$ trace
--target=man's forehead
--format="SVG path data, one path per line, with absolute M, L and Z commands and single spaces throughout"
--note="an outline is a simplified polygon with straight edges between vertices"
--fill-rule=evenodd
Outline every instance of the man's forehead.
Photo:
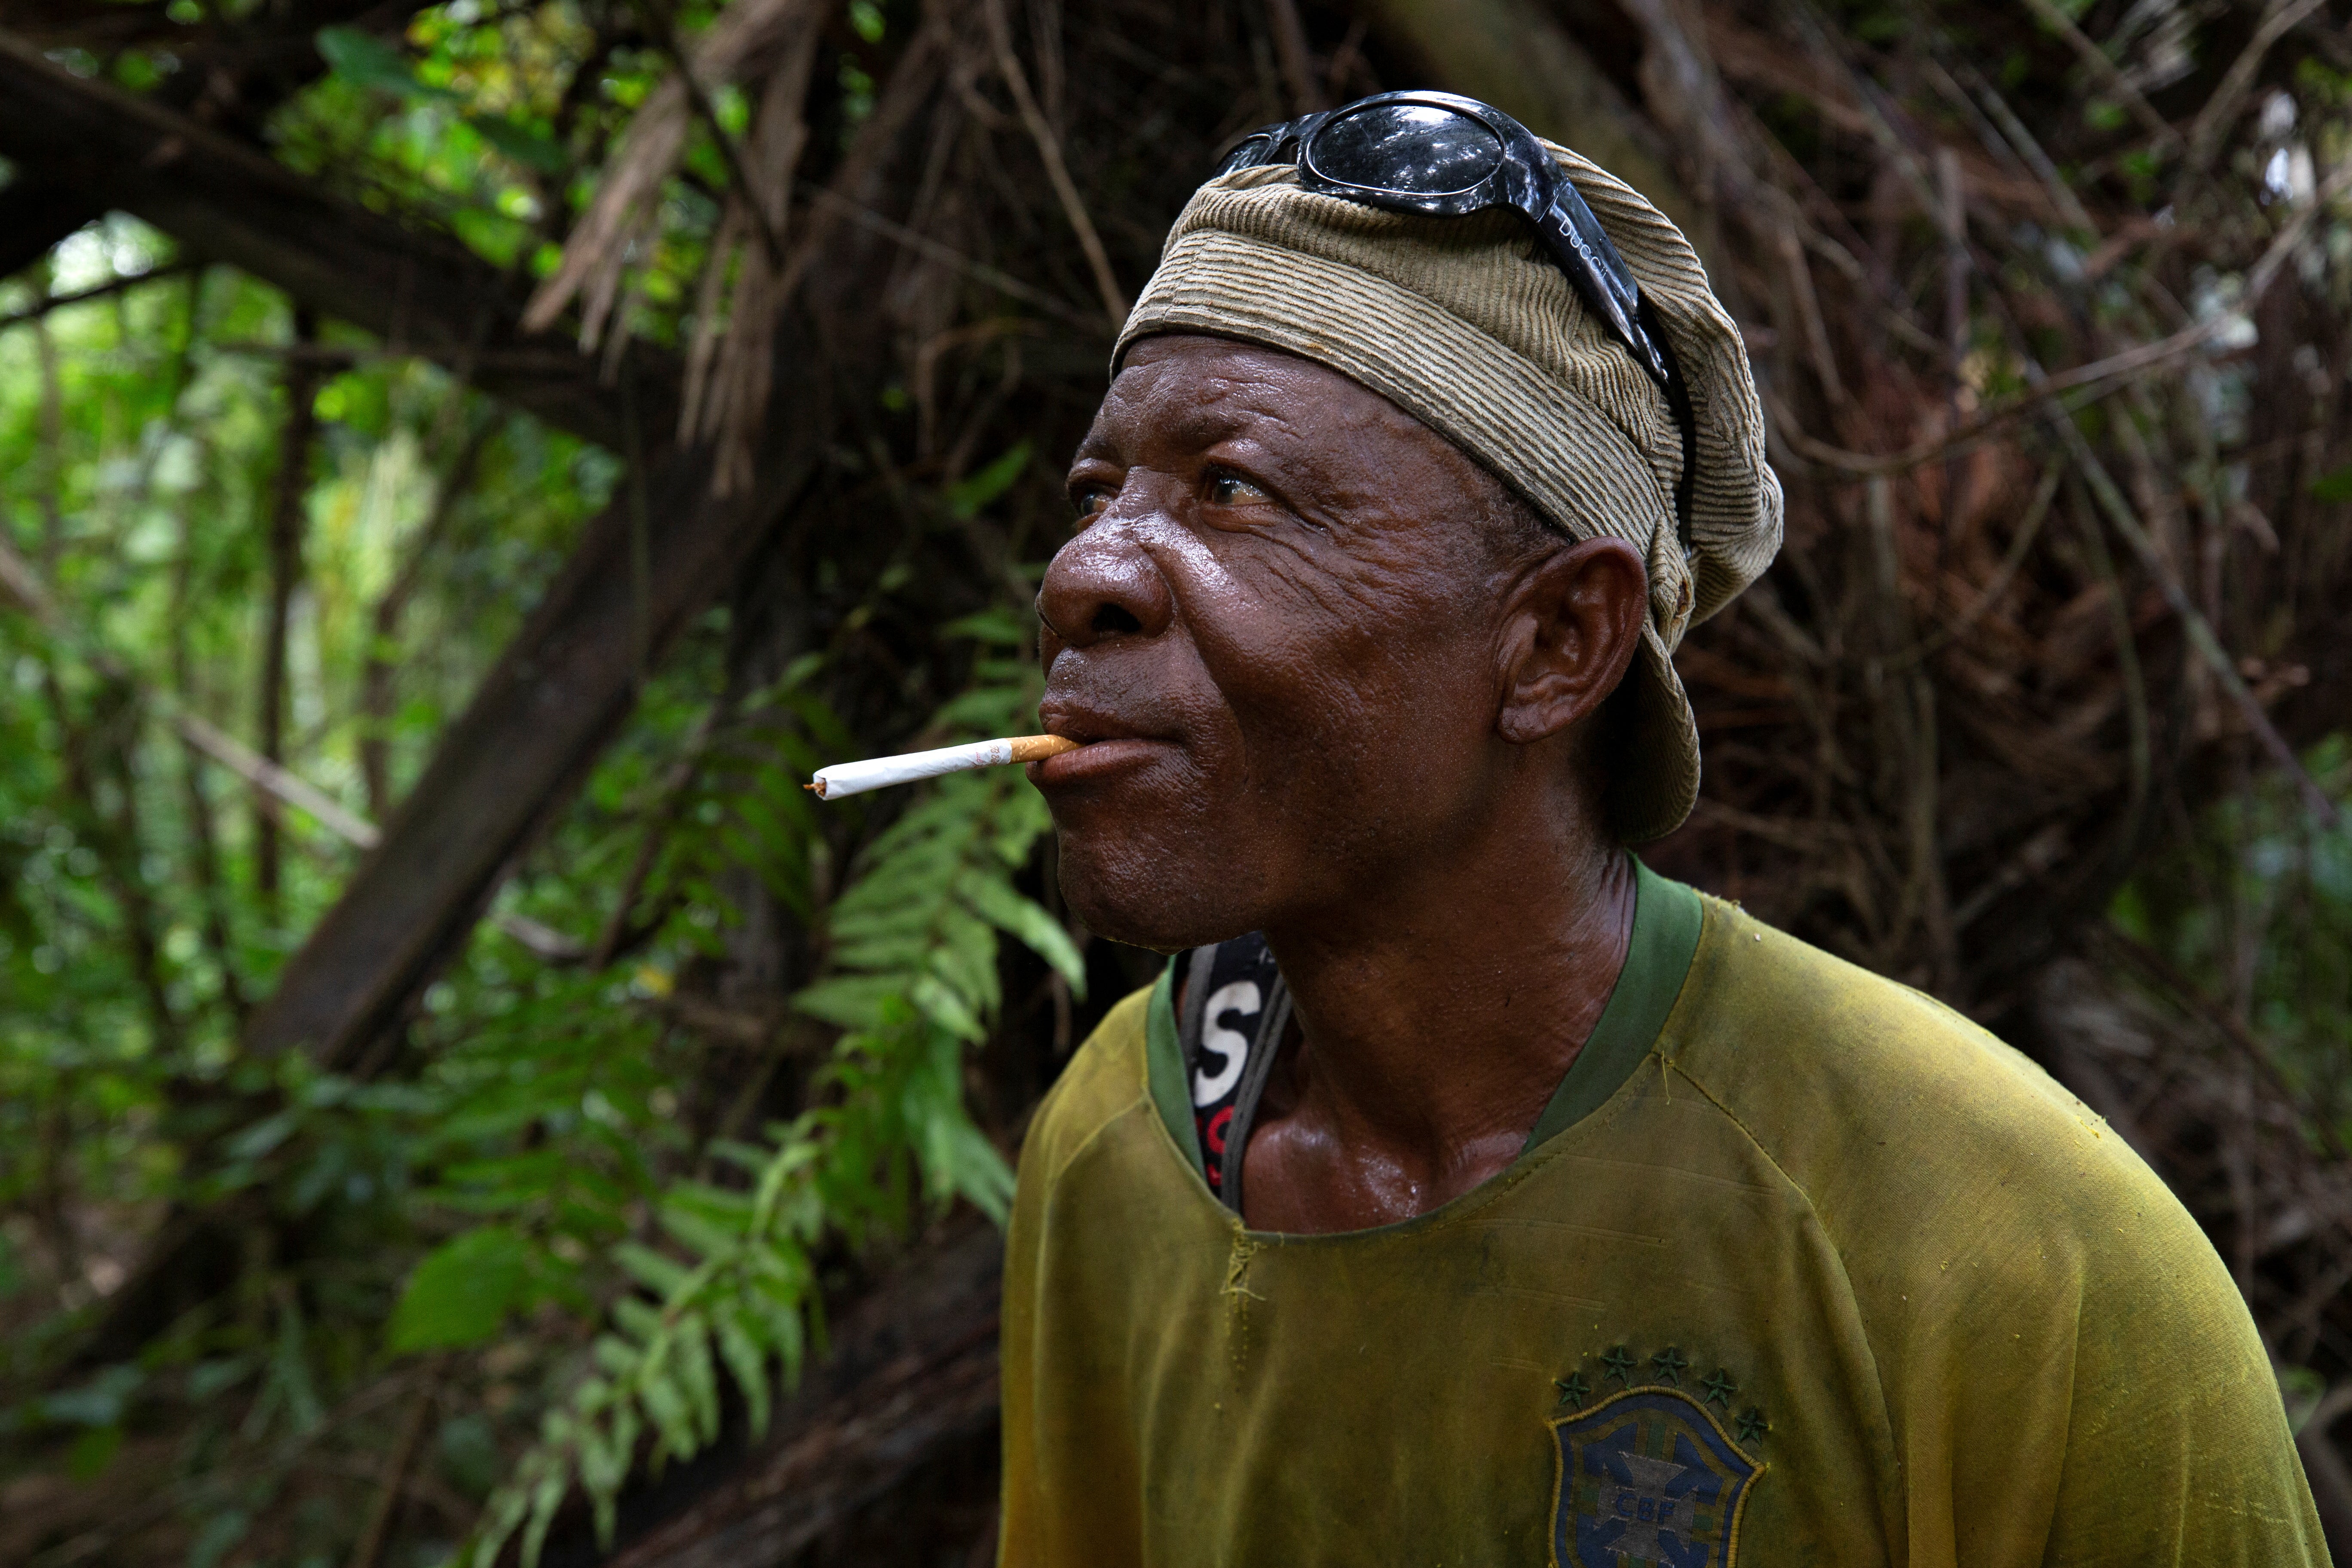
M 1087 456 L 1148 438 L 1195 448 L 1245 435 L 1283 446 L 1313 446 L 1318 438 L 1356 438 L 1376 430 L 1409 440 L 1431 436 L 1423 426 L 1378 395 L 1334 371 L 1282 351 L 1206 337 L 1170 337 L 1147 340 L 1134 348 L 1106 397 L 1080 455 Z

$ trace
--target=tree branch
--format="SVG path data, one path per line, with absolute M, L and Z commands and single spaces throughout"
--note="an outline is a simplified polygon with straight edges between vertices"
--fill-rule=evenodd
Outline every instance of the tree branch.
M 440 362 L 489 393 L 615 451 L 623 447 L 618 395 L 562 333 L 526 334 L 519 326 L 522 291 L 518 283 L 449 237 L 416 230 L 344 199 L 252 148 L 165 106 L 71 74 L 16 35 L 0 31 L 0 153 L 37 181 L 131 213 L 172 235 L 191 250 L 271 282 L 319 313 L 362 326 L 392 346 Z M 674 363 L 658 351 L 632 344 L 621 373 L 635 377 L 639 416 L 650 429 L 673 422 L 677 380 Z
M 815 385 L 799 382 L 771 408 L 754 482 L 722 500 L 712 497 L 708 456 L 698 451 L 650 454 L 643 484 L 652 517 L 641 587 L 631 571 L 629 507 L 618 502 L 586 526 L 575 553 L 461 716 L 450 724 L 409 797 L 247 1026 L 247 1045 L 262 1053 L 307 1044 L 331 1064 L 349 1068 L 463 942 L 509 864 L 547 815 L 560 807 L 635 704 L 638 633 L 655 658 L 723 587 L 803 485 L 823 447 Z M 478 362 L 475 383 L 558 426 L 625 450 L 622 397 L 565 339 L 520 331 L 521 289 L 452 241 L 417 232 L 344 201 L 260 154 L 156 105 L 70 76 L 21 41 L 0 32 L 0 153 L 53 175 L 73 175 L 200 252 L 276 284 L 320 312 L 352 321 L 462 372 Z M 623 373 L 646 428 L 672 426 L 677 378 L 667 357 L 634 344 Z M 285 785 L 292 775 L 255 768 L 243 776 Z

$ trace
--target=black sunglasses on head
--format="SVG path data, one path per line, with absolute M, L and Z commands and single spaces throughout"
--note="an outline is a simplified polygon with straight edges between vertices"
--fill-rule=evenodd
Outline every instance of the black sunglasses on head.
M 1462 216 L 1496 206 L 1517 211 L 1533 224 L 1551 259 L 1666 397 L 1679 427 L 1685 458 L 1675 497 L 1678 530 L 1687 549 L 1695 430 L 1687 394 L 1665 335 L 1628 267 L 1569 177 L 1529 131 L 1504 112 L 1472 99 L 1430 89 L 1385 92 L 1261 129 L 1242 139 L 1221 161 L 1216 174 L 1265 164 L 1295 164 L 1304 188 L 1389 210 L 1440 216 Z

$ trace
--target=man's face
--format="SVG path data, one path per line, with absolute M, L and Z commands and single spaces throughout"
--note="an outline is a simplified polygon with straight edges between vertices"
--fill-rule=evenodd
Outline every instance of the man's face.
M 1069 472 L 1081 530 L 1053 561 L 1040 595 L 1047 728 L 1091 743 L 1031 768 L 1059 827 L 1064 895 L 1091 928 L 1115 939 L 1167 951 L 1333 916 L 1346 921 L 1477 827 L 1507 763 L 1495 726 L 1508 678 L 1501 604 L 1539 547 L 1513 538 L 1497 483 L 1456 448 L 1375 394 L 1297 357 L 1204 337 L 1159 337 L 1130 352 Z

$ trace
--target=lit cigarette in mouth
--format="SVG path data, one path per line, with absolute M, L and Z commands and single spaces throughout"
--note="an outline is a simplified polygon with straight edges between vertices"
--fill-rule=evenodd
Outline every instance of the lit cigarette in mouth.
M 1057 735 L 1034 735 L 982 742 L 831 766 L 819 770 L 805 788 L 825 800 L 982 767 L 1043 760 L 1077 748 L 1080 742 Z

